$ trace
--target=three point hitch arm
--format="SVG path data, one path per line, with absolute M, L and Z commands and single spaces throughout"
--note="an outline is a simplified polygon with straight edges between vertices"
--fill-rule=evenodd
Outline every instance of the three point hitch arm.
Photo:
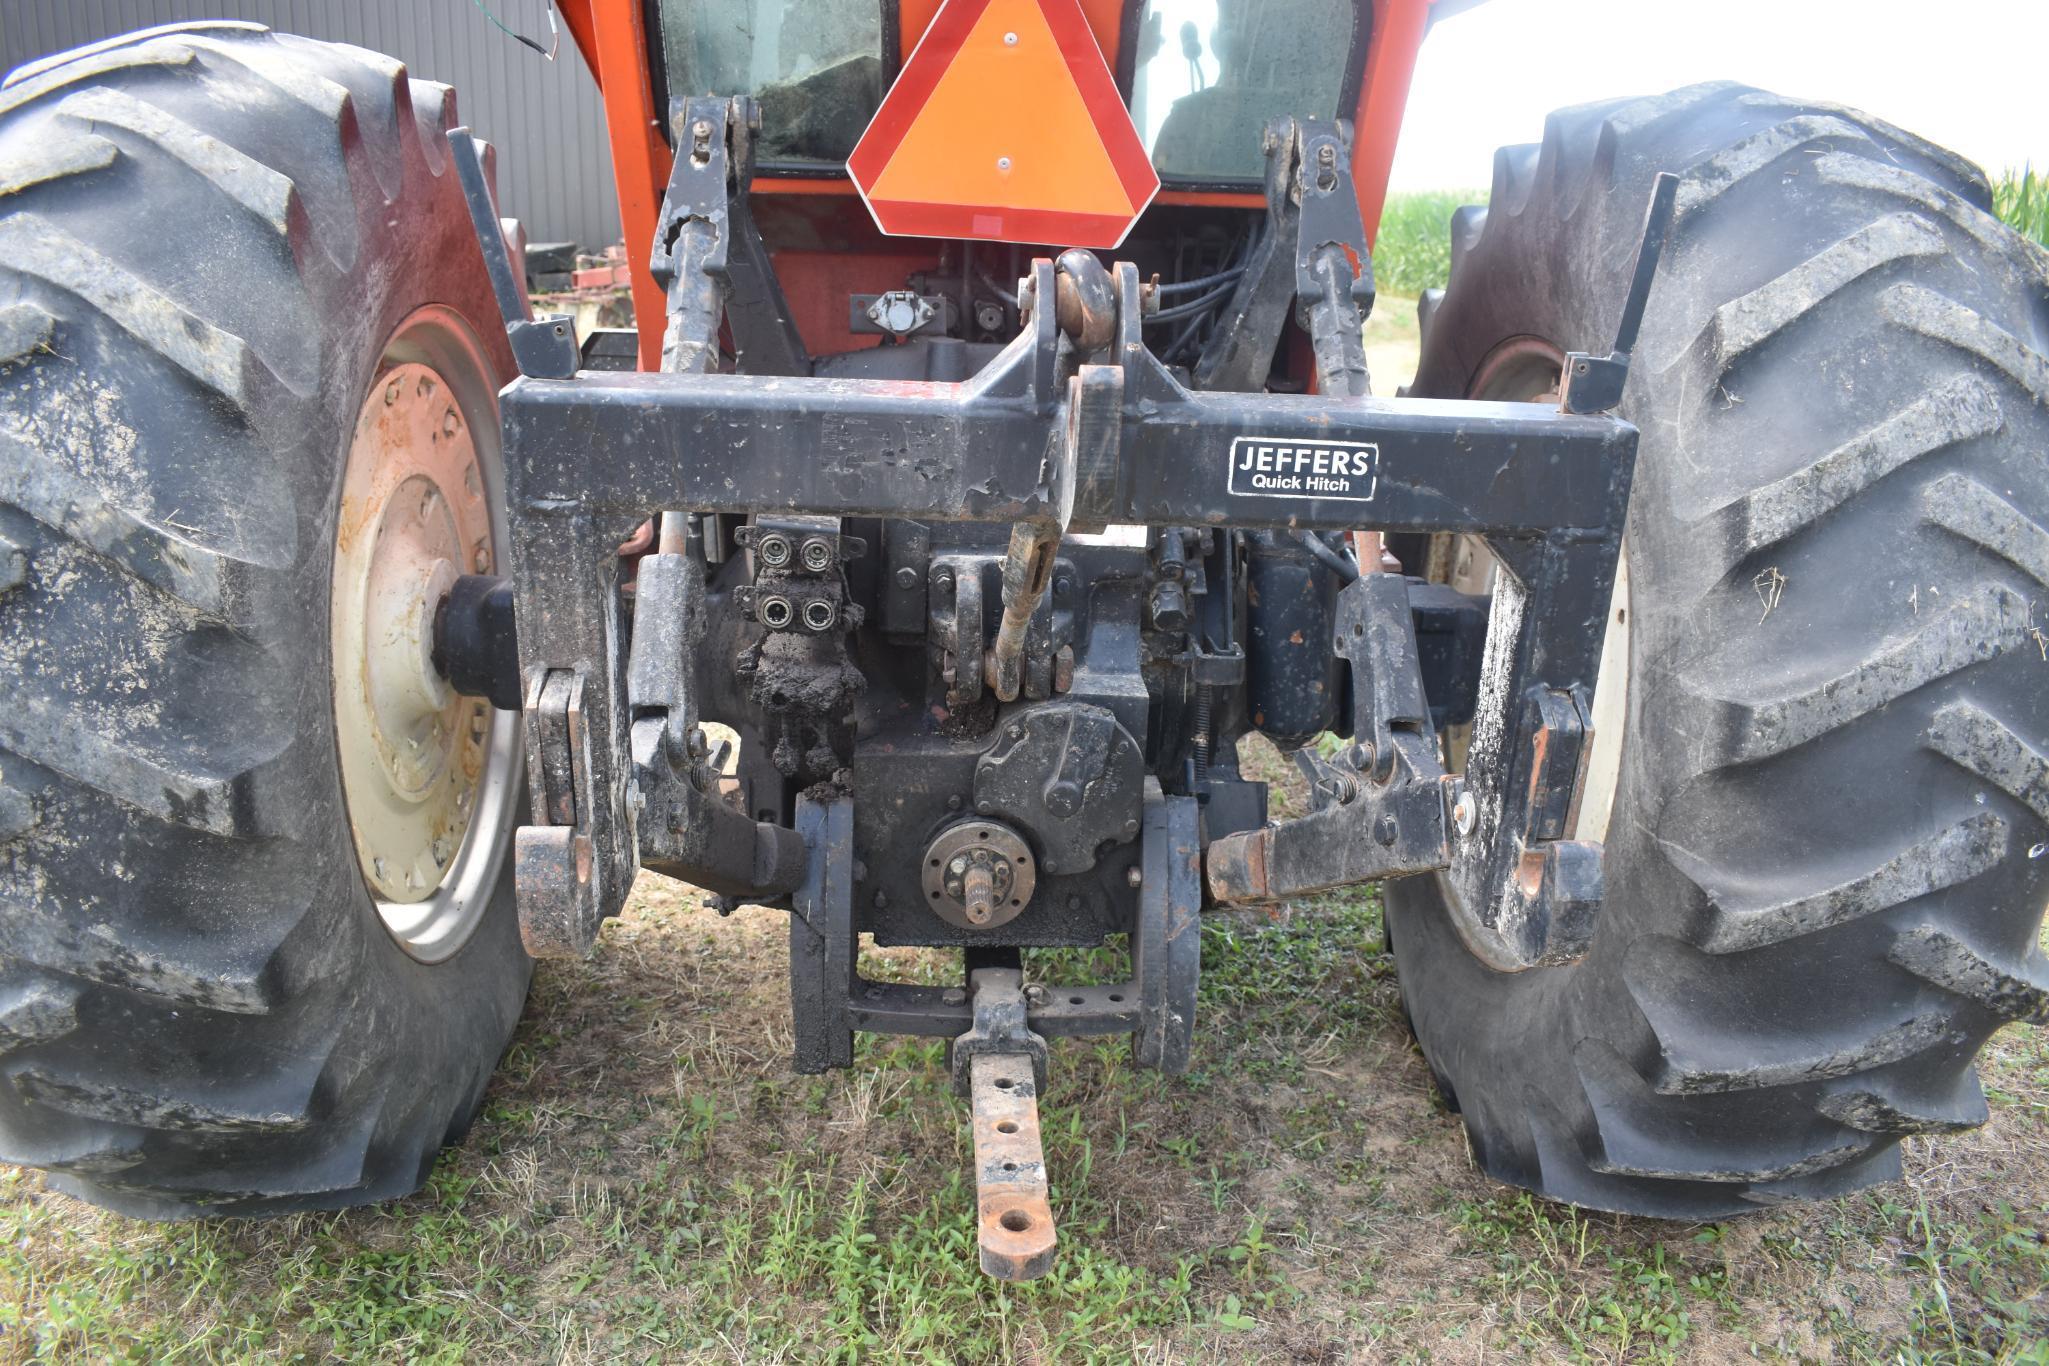
M 1558 406 L 1369 397 L 1360 328 L 1372 272 L 1341 123 L 1283 119 L 1268 130 L 1267 221 L 1212 344 L 1191 372 L 1169 370 L 1140 335 L 1156 297 L 1135 266 L 1076 251 L 1034 261 L 1019 290 L 1020 334 L 960 382 L 840 377 L 805 353 L 748 210 L 754 120 L 748 100 L 687 99 L 671 110 L 677 153 L 654 254 L 669 306 L 661 373 L 583 371 L 567 320 L 530 316 L 468 131 L 449 135 L 520 373 L 500 396 L 509 532 L 509 583 L 464 588 L 461 601 L 512 606 L 517 631 L 482 632 L 499 661 L 450 660 L 483 693 L 523 710 L 531 811 L 515 838 L 517 912 L 531 953 L 585 953 L 645 866 L 729 897 L 792 907 L 792 994 L 800 1068 L 849 1065 L 855 1030 L 945 1035 L 974 1114 L 984 1269 L 1009 1278 L 1041 1274 L 1054 1244 L 1035 1110 L 1050 1035 L 1134 1033 L 1139 1062 L 1175 1071 L 1186 1067 L 1203 905 L 1265 903 L 1348 883 L 1442 871 L 1467 942 L 1505 970 L 1569 958 L 1581 951 L 1600 897 L 1600 846 L 1567 839 L 1629 491 L 1637 433 L 1607 411 L 1616 405 L 1671 208 L 1673 181 L 1661 178 L 1611 354 L 1569 353 Z M 1451 532 L 1481 535 L 1503 568 L 1488 621 L 1471 752 L 1463 777 L 1445 772 L 1425 696 L 1406 578 L 1367 571 L 1338 594 L 1334 648 L 1349 668 L 1351 746 L 1312 765 L 1315 809 L 1297 819 L 1206 839 L 1196 799 L 1146 790 L 1132 933 L 1134 980 L 1120 988 L 1025 988 L 1013 951 L 969 949 L 965 990 L 872 983 L 855 973 L 853 801 L 828 783 L 798 797 L 794 827 L 760 820 L 722 799 L 690 663 L 708 639 L 704 518 L 734 513 L 831 529 L 857 517 L 1007 526 L 1000 623 L 985 645 L 978 625 L 949 667 L 1005 705 L 1021 695 L 1025 638 L 1068 534 L 1112 527 Z M 1259 393 L 1289 314 L 1311 338 L 1320 393 Z M 652 516 L 662 529 L 635 582 L 630 640 L 619 599 L 620 544 Z M 715 370 L 722 327 L 745 374 Z

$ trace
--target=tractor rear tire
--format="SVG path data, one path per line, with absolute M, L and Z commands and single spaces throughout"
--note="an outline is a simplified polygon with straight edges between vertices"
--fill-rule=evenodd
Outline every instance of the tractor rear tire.
M 1589 952 L 1571 965 L 1496 972 L 1465 946 L 1437 877 L 1392 883 L 1386 895 L 1402 991 L 1424 1054 L 1455 1096 L 1481 1167 L 1498 1179 L 1593 1209 L 1711 1219 L 1776 1201 L 1830 1195 L 1897 1175 L 1901 1136 L 1964 1130 L 1988 1117 L 1973 1059 L 2006 1021 L 2045 1018 L 2049 979 L 2038 943 L 2049 875 L 2049 257 L 1993 219 L 1983 174 L 1954 156 L 1863 114 L 1724 85 L 1555 113 L 1542 143 L 1499 152 L 1489 206 L 1457 215 L 1449 288 L 1427 304 L 1416 395 L 1464 398 L 1533 354 L 1608 349 L 1656 172 L 1682 173 L 1679 207 L 1621 410 L 1642 432 L 1627 534 L 1627 699 L 1616 796 L 1606 828 L 1603 904 Z
M 410 1193 L 472 1118 L 520 1013 L 531 971 L 510 901 L 509 798 L 476 818 L 471 910 L 432 946 L 404 947 L 369 889 L 345 800 L 330 618 L 338 547 L 370 533 L 343 497 L 351 455 L 374 404 L 428 393 L 430 372 L 447 383 L 426 417 L 439 450 L 470 441 L 469 467 L 497 479 L 496 391 L 513 366 L 444 136 L 456 120 L 452 93 L 377 55 L 226 22 L 151 30 L 31 64 L 0 91 L 0 744 L 0 1159 L 47 1169 L 56 1187 L 131 1215 L 263 1214 L 356 1204 Z M 468 726 L 510 725 L 454 700 Z

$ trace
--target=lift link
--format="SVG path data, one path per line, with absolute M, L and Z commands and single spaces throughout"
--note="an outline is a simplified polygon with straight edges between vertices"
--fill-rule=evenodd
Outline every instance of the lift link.
M 1309 759 L 1319 807 L 1306 816 L 1215 840 L 1208 849 L 1207 878 L 1211 899 L 1225 904 L 1259 904 L 1360 882 L 1445 869 L 1452 860 L 1450 809 L 1456 784 L 1441 765 L 1424 691 L 1406 578 L 1392 573 L 1365 574 L 1339 594 L 1334 646 L 1351 667 L 1354 743 L 1337 762 Z
M 672 373 L 706 373 L 717 369 L 721 321 L 731 338 L 739 367 L 754 375 L 809 375 L 812 367 L 760 234 L 753 221 L 749 193 L 754 167 L 753 136 L 760 126 L 759 106 L 750 98 L 697 97 L 672 101 L 670 118 L 676 154 L 661 213 L 649 271 L 668 293 L 662 369 Z
M 638 804 L 637 841 L 640 864 L 722 896 L 766 898 L 793 892 L 804 877 L 807 858 L 804 840 L 795 830 L 751 820 L 718 796 L 719 780 L 691 693 L 690 661 L 701 647 L 704 583 L 702 545 L 692 526 L 681 553 L 658 553 L 642 558 L 636 588 L 636 622 L 627 671 L 627 693 L 631 700 L 630 753 Z M 665 513 L 664 523 L 684 520 Z
M 1339 120 L 1281 117 L 1265 128 L 1267 229 L 1252 249 L 1251 259 L 1194 369 L 1194 388 L 1255 393 L 1264 388 L 1292 306 L 1297 323 L 1312 337 L 1320 393 L 1339 398 L 1364 396 L 1369 390 L 1360 325 L 1374 304 L 1375 288 L 1363 221 L 1351 175 L 1351 125 Z

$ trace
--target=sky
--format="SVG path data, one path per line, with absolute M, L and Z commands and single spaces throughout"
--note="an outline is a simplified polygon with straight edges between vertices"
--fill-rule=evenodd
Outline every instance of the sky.
M 1612 97 L 1656 93 L 1708 79 L 1733 79 L 1787 95 L 1855 106 L 1957 151 L 1994 173 L 2028 162 L 2049 170 L 2049 0 L 1489 0 L 1438 22 L 1425 41 L 1415 73 L 1391 181 L 1395 190 L 1486 189 L 1495 146 L 1541 139 L 1544 116 L 1553 108 Z

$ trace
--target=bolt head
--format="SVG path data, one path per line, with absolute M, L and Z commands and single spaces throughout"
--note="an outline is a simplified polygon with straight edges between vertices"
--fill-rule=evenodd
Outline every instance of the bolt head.
M 977 802 L 976 807 L 977 812 L 984 815 L 992 814 L 994 810 L 993 803 L 986 800 Z
M 916 588 L 918 581 L 918 573 L 914 568 L 906 566 L 897 570 L 893 580 L 898 588 L 907 590 Z
M 1454 804 L 1453 811 L 1454 822 L 1458 833 L 1462 836 L 1472 835 L 1477 823 L 1477 803 L 1470 792 L 1461 792 Z
M 949 1006 L 958 1006 L 966 1003 L 967 997 L 965 990 L 957 987 L 946 989 L 942 995 L 942 1002 Z
M 963 799 L 958 793 L 947 796 L 946 803 L 948 810 L 959 810 L 963 804 Z
M 1127 884 L 1134 889 L 1141 886 L 1143 879 L 1142 869 L 1137 865 L 1133 865 L 1127 869 L 1126 878 Z
M 996 164 L 999 171 L 1008 172 L 1012 166 L 1012 159 L 1007 156 L 999 156 Z

